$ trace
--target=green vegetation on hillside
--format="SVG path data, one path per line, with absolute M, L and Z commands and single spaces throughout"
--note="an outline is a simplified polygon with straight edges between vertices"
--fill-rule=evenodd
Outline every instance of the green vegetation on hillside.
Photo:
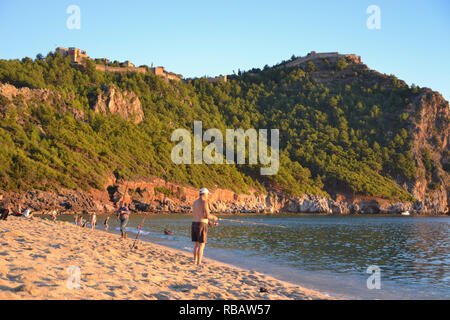
M 209 83 L 204 79 L 197 79 L 187 82 L 168 83 L 151 74 L 135 73 L 120 74 L 97 71 L 91 60 L 84 69 L 72 67 L 70 59 L 51 52 L 46 58 L 0 61 L 0 82 L 9 83 L 18 87 L 47 88 L 60 94 L 60 101 L 52 104 L 42 101 L 24 104 L 20 96 L 11 101 L 0 95 L 0 135 L 3 142 L 0 146 L 0 188 L 11 190 L 23 190 L 31 188 L 53 188 L 60 185 L 71 188 L 101 188 L 109 174 L 131 179 L 153 175 L 176 182 L 195 186 L 222 187 L 248 193 L 251 187 L 260 190 L 265 186 L 275 186 L 295 195 L 306 193 L 325 194 L 325 190 L 347 190 L 356 193 L 395 199 L 412 199 L 409 194 L 391 179 L 407 180 L 413 177 L 416 169 L 410 154 L 410 143 L 407 131 L 409 116 L 405 109 L 417 93 L 395 78 L 375 73 L 341 60 L 334 66 L 328 62 L 309 64 L 303 67 L 255 69 L 230 78 L 229 82 Z M 280 128 L 280 169 L 277 175 L 261 177 L 257 166 L 213 165 L 175 165 L 171 162 L 170 153 L 174 144 L 169 139 L 174 128 L 184 127 L 192 131 L 194 120 L 202 120 L 204 129 L 217 128 L 224 132 L 226 128 Z M 145 114 L 145 121 L 135 126 L 116 115 L 105 116 L 94 113 L 91 108 L 104 85 L 115 85 L 121 89 L 134 91 L 139 97 Z M 68 105 L 84 112 L 84 120 L 76 120 L 71 112 L 63 108 Z

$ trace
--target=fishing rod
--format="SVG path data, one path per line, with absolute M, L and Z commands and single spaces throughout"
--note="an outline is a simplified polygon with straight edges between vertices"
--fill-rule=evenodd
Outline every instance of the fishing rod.
M 139 236 L 141 232 L 141 230 L 145 222 L 146 218 L 146 216 L 144 216 L 144 218 L 141 225 L 140 224 L 139 230 L 135 239 L 131 247 L 131 249 L 137 248 L 136 247 L 137 241 Z
M 286 226 L 271 224 L 261 223 L 249 221 L 245 221 L 232 219 L 224 219 L 220 218 L 217 220 L 222 221 L 228 221 L 232 222 L 245 223 L 259 225 L 269 226 L 272 227 L 287 228 Z

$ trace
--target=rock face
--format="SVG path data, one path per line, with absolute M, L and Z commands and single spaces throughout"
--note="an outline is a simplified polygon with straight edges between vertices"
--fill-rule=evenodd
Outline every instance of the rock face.
M 8 84 L 0 84 L 0 94 L 11 100 L 16 96 L 21 95 L 26 102 L 34 98 L 39 100 L 46 101 L 50 99 L 53 94 L 51 90 L 45 89 L 31 89 L 26 87 L 22 88 L 16 88 L 15 86 Z
M 332 213 L 330 206 L 329 200 L 325 197 L 318 196 L 314 195 L 305 195 L 301 197 L 296 197 L 291 199 L 283 206 L 280 209 L 284 211 L 291 212 L 296 213 L 294 212 L 313 213 Z
M 57 192 L 51 192 L 35 190 L 22 194 L 0 194 L 0 201 L 10 203 L 15 206 L 22 202 L 22 207 L 27 207 L 37 212 L 49 210 L 56 208 L 60 213 L 89 212 L 113 212 L 117 207 L 120 201 L 124 199 L 130 203 L 130 208 L 136 212 L 147 213 L 169 212 L 178 213 L 189 213 L 193 202 L 198 196 L 198 190 L 192 187 L 181 186 L 156 177 L 146 181 L 118 181 L 112 178 L 105 187 L 105 191 L 93 190 L 89 193 L 71 190 L 61 190 Z M 398 214 L 405 211 L 409 211 L 416 214 L 437 214 L 441 211 L 430 211 L 432 204 L 427 200 L 414 203 L 402 202 L 392 202 L 385 200 L 364 198 L 351 200 L 334 200 L 324 196 L 312 195 L 305 195 L 297 197 L 290 197 L 276 191 L 271 191 L 266 194 L 251 193 L 247 194 L 237 194 L 230 190 L 220 189 L 214 189 L 210 197 L 211 211 L 221 213 L 267 213 L 272 214 L 283 213 L 366 214 Z
M 411 151 L 417 167 L 418 171 L 415 178 L 410 181 L 405 182 L 408 190 L 417 200 L 413 207 L 417 211 L 443 212 L 447 209 L 448 200 L 450 196 L 450 177 L 448 172 L 450 161 L 449 143 L 450 131 L 450 113 L 449 104 L 440 94 L 425 87 L 418 95 L 409 111 L 412 118 L 410 131 L 412 144 Z M 430 158 L 429 163 L 423 153 L 429 152 Z
M 96 113 L 107 114 L 117 114 L 121 116 L 125 119 L 134 122 L 136 125 L 144 120 L 144 113 L 138 96 L 133 92 L 126 90 L 122 92 L 114 85 L 109 87 L 103 87 L 103 91 L 98 95 L 97 100 L 92 108 Z M 12 102 L 15 96 L 21 96 L 21 101 L 25 103 L 27 102 L 36 103 L 44 101 L 48 104 L 58 107 L 62 112 L 71 112 L 76 120 L 84 120 L 85 116 L 84 112 L 70 105 L 70 95 L 65 99 L 62 98 L 61 94 L 47 89 L 16 88 L 15 86 L 7 84 L 0 84 L 0 95 L 2 95 Z
M 56 193 L 57 192 L 34 190 L 23 194 L 10 194 L 5 197 L 4 198 L 15 207 L 20 203 L 23 208 L 29 208 L 33 211 L 43 211 L 57 209 L 60 211 L 74 212 L 89 211 L 98 211 L 100 208 L 93 200 L 90 196 L 80 191 L 66 190 L 62 190 Z
M 126 90 L 122 92 L 115 86 L 110 86 L 108 87 L 104 87 L 102 92 L 98 95 L 97 100 L 93 108 L 96 113 L 107 114 L 118 114 L 125 119 L 134 122 L 136 125 L 144 120 L 144 115 L 142 107 L 139 99 L 137 95 L 133 92 Z
M 72 94 L 68 94 L 66 98 L 63 98 L 61 94 L 47 89 L 31 89 L 26 87 L 18 88 L 9 84 L 0 84 L 0 96 L 3 96 L 12 102 L 16 97 L 20 97 L 17 103 L 9 104 L 8 108 L 17 104 L 30 103 L 36 105 L 41 102 L 44 102 L 57 108 L 64 113 L 72 113 L 72 114 L 76 120 L 84 120 L 85 115 L 83 111 L 72 106 L 71 101 L 73 98 Z M 0 105 L 0 112 L 3 112 L 2 107 Z M 23 117 L 28 115 L 19 115 Z

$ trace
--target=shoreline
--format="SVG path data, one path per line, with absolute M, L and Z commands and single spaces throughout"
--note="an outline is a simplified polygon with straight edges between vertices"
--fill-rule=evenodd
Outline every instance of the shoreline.
M 138 249 L 134 250 L 129 249 L 134 237 L 127 240 L 121 240 L 114 233 L 78 227 L 69 222 L 58 221 L 54 222 L 37 217 L 26 219 L 22 217 L 9 217 L 7 221 L 0 221 L 0 241 L 3 245 L 0 251 L 0 299 L 182 299 L 223 299 L 227 300 L 270 299 L 298 299 L 302 300 L 321 299 L 334 299 L 329 296 L 264 274 L 207 258 L 201 267 L 197 267 L 192 264 L 192 257 L 188 252 L 147 241 L 139 241 Z M 79 267 L 81 289 L 71 289 L 67 287 L 69 265 Z M 270 293 L 261 293 L 259 288 L 267 288 Z
M 240 212 L 236 213 L 230 212 L 221 212 L 211 211 L 212 214 L 220 216 L 236 217 L 247 216 L 269 216 L 273 217 L 282 216 L 345 216 L 375 216 L 386 217 L 405 216 L 400 213 L 389 213 L 385 212 L 375 213 L 351 213 L 341 214 L 322 212 L 290 212 L 286 211 L 274 213 L 266 212 L 263 213 L 259 212 Z M 66 210 L 62 210 L 57 213 L 58 216 L 76 215 L 74 214 L 83 215 L 89 215 L 94 213 L 98 215 L 115 215 L 117 211 L 88 210 L 90 211 L 84 210 L 84 212 Z M 158 211 L 150 212 L 135 210 L 130 210 L 133 215 L 143 216 L 162 215 L 186 215 L 188 216 L 193 214 L 191 212 L 175 211 Z M 442 213 L 424 212 L 418 213 L 410 212 L 409 217 L 443 217 L 450 216 L 450 213 Z M 49 216 L 49 214 L 44 213 L 50 210 L 42 211 L 31 211 L 36 215 L 41 216 Z

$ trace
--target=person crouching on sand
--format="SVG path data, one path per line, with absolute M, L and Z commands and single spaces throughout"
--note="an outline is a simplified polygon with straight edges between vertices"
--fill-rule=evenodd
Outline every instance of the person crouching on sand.
M 8 217 L 11 213 L 12 212 L 10 204 L 6 203 L 5 203 L 1 205 L 0 212 L 0 220 L 7 220 Z
M 207 241 L 207 237 L 208 227 L 209 220 L 213 220 L 217 224 L 218 218 L 214 215 L 210 214 L 208 202 L 208 198 L 209 192 L 205 187 L 200 190 L 200 195 L 198 199 L 194 201 L 192 209 L 193 215 L 193 221 L 191 227 L 191 238 L 194 243 L 195 241 L 194 256 L 194 264 L 201 265 L 203 254 L 204 248 Z
M 0 196 L 0 220 L 7 220 L 8 216 L 10 213 L 10 207 L 9 203 L 7 203 L 4 199 L 4 197 L 1 193 Z
M 22 217 L 31 218 L 33 217 L 33 212 L 30 212 L 32 211 L 28 208 L 24 210 L 22 215 L 24 216 Z
M 22 214 L 22 205 L 20 202 L 17 207 L 15 212 L 12 214 L 16 216 L 21 216 Z
M 120 206 L 118 210 L 117 211 L 117 216 L 120 221 L 120 227 L 121 235 L 122 239 L 127 239 L 126 226 L 128 224 L 130 212 L 126 202 L 120 202 Z

